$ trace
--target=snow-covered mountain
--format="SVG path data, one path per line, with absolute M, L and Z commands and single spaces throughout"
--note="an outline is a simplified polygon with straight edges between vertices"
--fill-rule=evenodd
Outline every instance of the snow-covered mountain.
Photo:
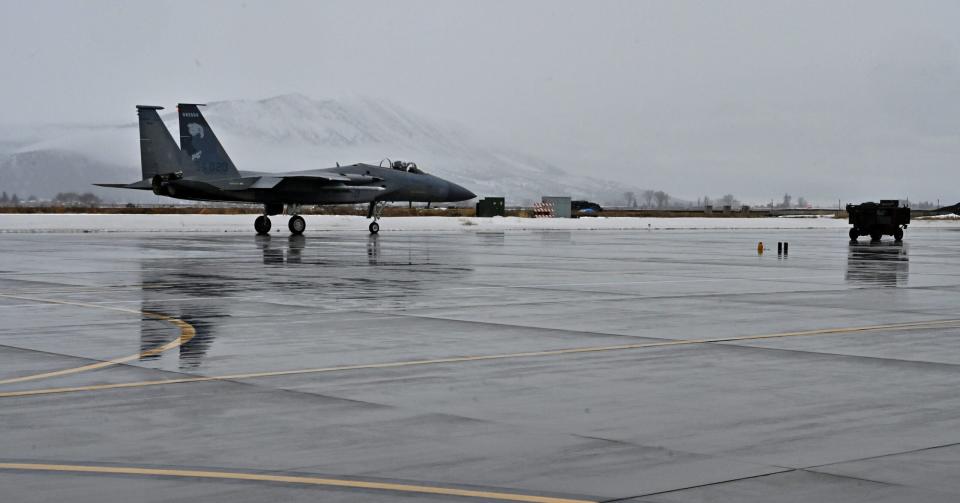
M 240 170 L 284 171 L 328 167 L 357 162 L 377 163 L 386 158 L 416 161 L 423 170 L 466 186 L 481 196 L 506 196 L 509 204 L 529 204 L 544 195 L 566 195 L 608 203 L 621 201 L 625 191 L 638 190 L 615 182 L 574 175 L 535 156 L 482 144 L 460 125 L 433 120 L 384 101 L 362 98 L 320 101 L 296 93 L 260 100 L 242 100 L 211 103 L 203 112 Z M 127 124 L 111 126 L 50 126 L 35 128 L 0 128 L 0 190 L 47 197 L 61 191 L 89 191 L 91 182 L 128 182 L 140 179 L 137 124 L 133 119 Z M 136 200 L 131 191 L 104 189 L 94 191 L 112 200 Z M 178 137 L 176 117 L 172 110 L 163 116 L 174 137 Z

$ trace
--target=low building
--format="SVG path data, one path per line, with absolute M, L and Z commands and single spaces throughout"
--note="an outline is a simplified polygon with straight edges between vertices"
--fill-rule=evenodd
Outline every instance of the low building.
M 572 205 L 572 198 L 568 196 L 542 196 L 542 203 L 551 205 L 553 209 L 553 218 L 572 218 L 572 213 L 571 209 Z

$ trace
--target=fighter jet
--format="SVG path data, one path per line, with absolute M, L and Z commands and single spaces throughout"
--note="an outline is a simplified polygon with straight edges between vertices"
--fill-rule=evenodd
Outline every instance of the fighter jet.
M 368 204 L 369 231 L 375 235 L 379 230 L 378 222 L 387 203 L 399 201 L 422 202 L 456 202 L 476 198 L 475 194 L 461 186 L 424 172 L 411 162 L 387 161 L 386 166 L 361 163 L 330 168 L 279 173 L 239 171 L 201 113 L 198 104 L 178 104 L 180 143 L 179 148 L 158 114 L 164 107 L 138 105 L 142 180 L 127 184 L 94 184 L 98 186 L 142 190 L 152 190 L 155 194 L 188 200 L 256 203 L 264 204 L 263 214 L 255 219 L 254 228 L 258 234 L 267 234 L 271 229 L 270 215 L 289 214 L 288 229 L 297 236 L 305 231 L 306 223 L 300 213 L 304 205 Z

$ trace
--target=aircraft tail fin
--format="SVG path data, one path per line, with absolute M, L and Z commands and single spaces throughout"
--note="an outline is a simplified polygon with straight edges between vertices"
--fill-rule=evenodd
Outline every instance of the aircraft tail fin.
M 195 169 L 191 164 L 188 157 L 183 154 L 157 112 L 164 107 L 155 106 L 137 105 L 139 120 L 140 144 L 142 180 L 152 179 L 156 175 L 166 176 L 170 174 L 182 171 L 185 175 Z
M 178 104 L 178 111 L 180 134 L 180 148 L 191 159 L 193 164 L 200 172 L 200 177 L 207 178 L 227 178 L 240 176 L 237 169 L 205 119 L 201 113 L 198 104 Z

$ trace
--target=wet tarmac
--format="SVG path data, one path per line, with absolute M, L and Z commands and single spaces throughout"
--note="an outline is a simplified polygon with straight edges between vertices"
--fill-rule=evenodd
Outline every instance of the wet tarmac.
M 305 237 L 159 233 L 17 234 L 0 238 L 0 500 L 5 501 L 517 501 L 758 502 L 781 501 L 958 501 L 960 492 L 960 229 L 910 229 L 906 243 L 849 244 L 844 229 L 794 230 L 407 232 L 370 237 L 360 232 L 320 232 Z M 790 241 L 789 256 L 777 256 L 776 241 Z M 757 240 L 774 249 L 757 255 Z

